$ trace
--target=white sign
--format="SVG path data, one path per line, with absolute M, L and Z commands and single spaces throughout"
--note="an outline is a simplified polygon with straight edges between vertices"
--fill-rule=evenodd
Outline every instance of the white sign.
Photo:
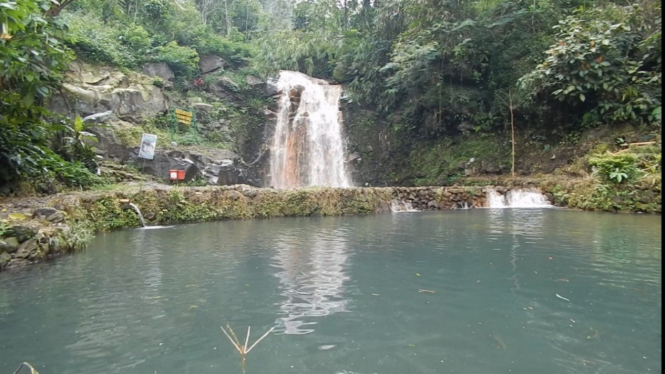
M 138 157 L 151 160 L 154 158 L 154 152 L 155 152 L 157 136 L 152 134 L 143 133 L 142 136 Z

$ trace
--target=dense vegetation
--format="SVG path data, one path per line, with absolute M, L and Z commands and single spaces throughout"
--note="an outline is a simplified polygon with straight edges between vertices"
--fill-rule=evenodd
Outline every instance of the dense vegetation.
M 176 74 L 176 89 L 191 90 L 199 76 L 199 56 L 210 53 L 222 57 L 234 74 L 267 77 L 281 69 L 297 70 L 348 86 L 348 101 L 362 105 L 387 122 L 408 149 L 419 142 L 442 143 L 459 134 L 493 137 L 509 131 L 511 121 L 532 130 L 534 138 L 576 139 L 583 129 L 629 123 L 646 128 L 660 126 L 662 96 L 661 5 L 659 0 L 374 0 L 308 0 L 297 2 L 280 0 L 67 0 L 0 0 L 0 65 L 0 185 L 30 178 L 51 185 L 87 186 L 98 182 L 93 156 L 82 140 L 86 134 L 82 124 L 56 117 L 44 109 L 44 100 L 58 88 L 67 65 L 75 58 L 137 71 L 146 62 L 166 62 Z M 637 175 L 631 170 L 643 161 L 623 159 L 608 169 L 608 161 L 593 161 L 605 179 L 620 183 Z

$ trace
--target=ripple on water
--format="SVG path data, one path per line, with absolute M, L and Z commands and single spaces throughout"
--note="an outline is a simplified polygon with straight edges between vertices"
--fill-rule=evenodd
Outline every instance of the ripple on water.
M 14 371 L 16 357 L 36 364 L 41 372 L 73 373 L 178 372 L 215 373 L 239 368 L 239 357 L 218 327 L 227 323 L 241 336 L 252 325 L 252 342 L 273 326 L 278 326 L 248 357 L 247 372 L 380 373 L 384 374 L 453 372 L 466 373 L 514 372 L 519 373 L 640 373 L 660 371 L 661 281 L 660 227 L 646 217 L 608 215 L 552 210 L 471 210 L 410 215 L 246 221 L 177 226 L 167 230 L 138 230 L 98 236 L 87 252 L 9 275 L 0 274 L 0 335 L 12 337 L 11 342 L 0 342 L 0 372 Z

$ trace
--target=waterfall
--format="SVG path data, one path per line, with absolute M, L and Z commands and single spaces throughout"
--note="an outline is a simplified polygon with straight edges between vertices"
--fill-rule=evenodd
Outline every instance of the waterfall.
M 290 71 L 281 71 L 277 83 L 279 98 L 277 120 L 271 149 L 270 164 L 271 186 L 280 189 L 312 186 L 333 187 L 352 187 L 347 171 L 339 105 L 342 89 L 340 85 L 330 85 L 325 81 L 312 78 L 304 74 Z
M 552 207 L 545 196 L 536 189 L 513 189 L 504 194 L 502 194 L 493 189 L 486 189 L 487 207 L 492 208 L 537 208 Z

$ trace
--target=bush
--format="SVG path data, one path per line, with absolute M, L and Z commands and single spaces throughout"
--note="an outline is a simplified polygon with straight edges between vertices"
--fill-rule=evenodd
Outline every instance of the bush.
M 149 34 L 141 25 L 132 24 L 128 26 L 120 33 L 119 38 L 121 42 L 129 47 L 133 52 L 138 53 L 145 53 L 151 45 L 151 40 Z
M 198 70 L 199 57 L 197 51 L 191 48 L 180 46 L 174 41 L 172 41 L 163 46 L 156 48 L 157 53 L 154 59 L 157 62 L 166 62 L 176 75 L 181 75 L 187 77 L 193 76 Z
M 86 61 L 106 64 L 110 64 L 122 67 L 132 67 L 137 65 L 136 59 L 132 54 L 127 46 L 120 43 L 119 36 L 114 30 L 114 27 L 105 24 L 98 18 L 91 14 L 85 14 L 76 13 L 72 14 L 63 14 L 63 17 L 69 25 L 68 43 L 79 55 L 83 55 Z
M 608 154 L 590 158 L 589 163 L 592 167 L 595 173 L 602 179 L 609 182 L 618 183 L 635 180 L 640 171 L 637 167 L 637 155 L 630 153 L 625 153 L 623 154 Z
M 602 119 L 606 122 L 632 121 L 656 122 L 660 119 L 661 85 L 661 36 L 660 31 L 655 31 L 650 35 L 644 35 L 646 30 L 659 30 L 659 20 L 645 28 L 633 23 L 642 18 L 638 6 L 624 6 L 608 5 L 604 7 L 579 10 L 562 20 L 555 26 L 557 43 L 550 46 L 546 53 L 548 57 L 531 72 L 520 79 L 522 88 L 532 89 L 532 93 L 547 93 L 557 99 L 579 107 L 591 109 L 595 116 L 594 123 Z
M 215 35 L 208 31 L 201 30 L 203 32 L 197 33 L 194 37 L 193 45 L 200 54 L 210 54 L 219 56 L 229 63 L 237 67 L 238 67 L 246 63 L 248 58 L 251 57 L 251 51 L 247 45 L 231 41 L 221 36 Z

